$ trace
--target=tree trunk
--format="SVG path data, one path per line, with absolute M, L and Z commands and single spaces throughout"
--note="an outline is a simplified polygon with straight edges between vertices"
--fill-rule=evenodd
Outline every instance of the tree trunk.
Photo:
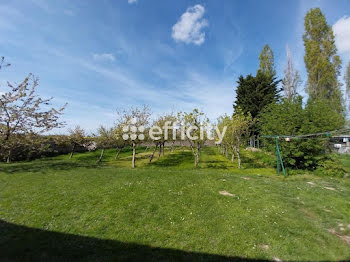
M 158 159 L 160 158 L 162 151 L 162 145 L 160 142 L 159 146 L 159 150 Z
M 165 147 L 165 142 L 163 142 L 162 147 L 163 145 L 162 154 L 163 158 L 164 157 L 164 153 L 165 149 L 164 151 Z
M 71 160 L 73 156 L 75 151 L 76 145 L 74 142 L 70 156 L 70 158 Z
M 104 155 L 104 150 L 105 150 L 103 147 L 99 158 L 97 162 L 97 163 L 101 163 L 102 161 L 102 159 Z
M 175 141 L 173 141 L 171 147 L 171 152 L 174 152 L 174 147 Z
M 196 149 L 197 149 L 197 153 L 196 151 L 192 143 L 189 141 L 190 142 L 190 146 L 193 154 L 194 156 L 194 160 L 195 168 L 197 168 L 198 162 L 198 146 Z
M 241 162 L 240 153 L 240 149 L 238 145 L 236 148 L 237 157 L 238 161 L 238 167 L 240 170 L 241 166 Z
M 119 157 L 120 151 L 121 153 L 122 148 L 119 148 L 115 157 L 115 159 L 116 161 Z
M 253 147 L 253 137 L 252 135 L 249 139 L 249 143 L 250 147 Z
M 199 157 L 200 145 L 197 145 L 197 151 L 195 155 L 195 168 L 197 168 L 199 161 Z
M 225 153 L 227 159 L 228 157 L 228 149 L 226 145 L 225 147 Z
M 132 162 L 132 168 L 135 168 L 135 164 L 136 150 L 136 145 L 134 142 L 132 145 L 133 149 Z
M 8 154 L 7 161 L 5 162 L 10 163 L 11 161 L 11 152 L 12 154 L 11 149 Z
M 154 157 L 154 155 L 157 149 L 158 145 L 158 142 L 155 146 L 155 147 L 149 161 L 149 163 L 151 163 Z
M 235 149 L 233 145 L 231 149 L 232 150 L 232 154 L 231 161 L 233 164 L 235 156 L 234 153 Z

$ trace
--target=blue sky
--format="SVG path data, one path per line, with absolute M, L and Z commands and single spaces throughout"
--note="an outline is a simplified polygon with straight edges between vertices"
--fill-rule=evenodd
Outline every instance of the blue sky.
M 165 112 L 187 110 L 198 108 L 204 111 L 212 120 L 224 113 L 232 114 L 232 105 L 235 95 L 236 82 L 239 75 L 255 74 L 258 66 L 258 56 L 263 46 L 268 43 L 274 51 L 277 74 L 281 79 L 286 61 L 286 44 L 290 46 L 296 67 L 301 73 L 305 84 L 306 77 L 303 59 L 304 50 L 302 41 L 303 27 L 303 18 L 310 7 L 320 7 L 325 14 L 330 25 L 337 25 L 339 52 L 343 60 L 344 68 L 350 57 L 350 0 L 287 1 L 269 0 L 228 1 L 118 0 L 102 0 L 98 1 L 82 0 L 0 0 L 0 56 L 4 56 L 13 65 L 0 72 L 0 92 L 5 92 L 5 80 L 20 82 L 30 71 L 40 78 L 39 93 L 46 97 L 55 97 L 55 106 L 69 102 L 63 119 L 67 122 L 67 128 L 79 125 L 93 132 L 100 124 L 112 126 L 116 118 L 116 109 L 145 104 L 150 105 L 155 115 Z

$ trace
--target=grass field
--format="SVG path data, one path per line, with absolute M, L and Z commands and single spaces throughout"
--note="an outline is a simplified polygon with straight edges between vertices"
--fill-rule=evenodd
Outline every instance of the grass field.
M 108 150 L 102 164 L 96 164 L 99 152 L 76 154 L 72 160 L 65 156 L 20 163 L 0 164 L 0 261 L 193 261 L 268 260 L 329 261 L 350 260 L 350 178 L 317 177 L 312 175 L 276 176 L 274 168 L 269 168 L 267 163 L 274 159 L 261 153 L 243 152 L 244 168 L 240 170 L 214 148 L 204 148 L 198 170 L 193 168 L 193 158 L 190 151 L 181 148 L 172 153 L 167 150 L 165 156 L 148 165 L 150 150 L 140 149 L 135 169 L 131 169 L 131 156 L 128 149 L 121 153 L 120 160 L 114 161 L 115 150 Z M 343 164 L 350 170 L 350 158 L 342 157 Z

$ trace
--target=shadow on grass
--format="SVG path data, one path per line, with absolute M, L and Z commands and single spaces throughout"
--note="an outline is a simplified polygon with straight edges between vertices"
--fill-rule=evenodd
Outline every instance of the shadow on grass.
M 52 262 L 59 261 L 147 261 L 258 261 L 258 260 L 236 257 L 230 257 L 201 253 L 183 251 L 166 248 L 159 248 L 143 245 L 131 243 L 127 243 L 111 240 L 105 240 L 89 237 L 41 230 L 17 225 L 0 220 L 0 261 L 48 261 Z
M 202 168 L 224 169 L 233 168 L 230 166 L 231 164 L 228 159 L 222 159 L 220 153 L 217 148 L 210 147 L 206 147 L 204 153 L 205 151 L 205 158 L 200 160 L 200 162 L 202 166 Z
M 67 160 L 56 160 L 50 159 L 50 161 L 43 160 L 39 160 L 30 162 L 23 162 L 11 164 L 0 163 L 0 172 L 10 174 L 18 172 L 42 172 L 40 173 L 52 172 L 52 170 L 69 170 L 77 168 L 97 168 L 100 166 L 96 164 L 96 160 L 93 162 L 89 162 L 81 160 L 80 161 L 72 160 L 71 161 Z
M 221 169 L 228 169 L 229 167 L 227 163 L 227 161 L 217 160 L 212 160 L 208 161 L 203 161 L 202 164 L 205 165 L 204 168 L 208 168 Z
M 77 168 L 97 168 L 102 167 L 108 165 L 108 161 L 122 161 L 121 158 L 114 160 L 117 151 L 115 148 L 106 150 L 103 158 L 102 163 L 96 163 L 100 156 L 101 150 L 97 150 L 92 152 L 78 153 L 74 154 L 73 158 L 69 160 L 69 155 L 62 155 L 54 157 L 48 157 L 26 162 L 14 162 L 9 164 L 5 163 L 0 163 L 0 172 L 11 174 L 11 173 L 22 172 L 39 172 L 43 173 L 50 172 L 50 170 L 71 170 Z M 124 148 L 120 153 L 122 158 L 123 154 L 131 153 L 131 150 L 128 148 Z
M 193 152 L 183 151 L 185 152 L 179 152 L 170 154 L 166 154 L 163 158 L 163 156 L 153 163 L 151 164 L 158 167 L 164 167 L 177 166 L 181 164 L 188 164 L 192 165 L 194 161 L 194 157 L 192 153 Z M 155 159 L 157 159 L 158 155 L 155 155 Z
M 181 166 L 179 165 L 185 166 L 191 168 L 193 168 L 194 164 L 194 157 L 191 151 L 184 151 L 182 152 L 177 152 L 173 154 L 169 154 L 164 157 L 162 157 L 152 164 L 153 166 L 162 167 L 168 167 Z M 199 159 L 199 165 L 196 169 L 204 169 L 208 168 L 219 169 L 225 169 L 229 168 L 226 161 L 225 160 L 215 159 L 209 159 L 214 157 L 216 153 L 209 150 L 207 150 L 201 154 L 205 154 L 205 156 L 204 157 L 200 156 Z
M 247 168 L 264 168 L 268 167 L 268 166 L 258 159 L 253 157 L 254 156 L 249 156 L 245 154 L 242 154 L 241 157 L 242 165 Z

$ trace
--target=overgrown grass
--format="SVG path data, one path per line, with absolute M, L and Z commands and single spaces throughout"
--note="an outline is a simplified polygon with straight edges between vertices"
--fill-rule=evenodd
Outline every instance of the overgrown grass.
M 275 175 L 275 169 L 267 164 L 274 158 L 259 152 L 243 151 L 243 169 L 239 170 L 215 148 L 206 148 L 201 155 L 199 168 L 195 170 L 191 152 L 185 148 L 179 148 L 173 153 L 167 150 L 164 157 L 157 159 L 157 153 L 152 164 L 147 163 L 151 149 L 138 149 L 137 169 L 131 169 L 131 155 L 128 149 L 121 152 L 119 160 L 114 160 L 115 150 L 107 150 L 102 165 L 95 164 L 100 152 L 76 154 L 72 160 L 65 156 L 7 165 L 0 164 L 0 260 L 19 261 L 165 261 L 217 261 L 265 259 L 328 261 L 350 260 L 350 247 L 346 237 L 350 235 L 350 181 L 346 178 L 320 177 L 309 175 L 297 175 L 286 178 Z M 345 163 L 350 163 L 349 158 L 344 158 Z

